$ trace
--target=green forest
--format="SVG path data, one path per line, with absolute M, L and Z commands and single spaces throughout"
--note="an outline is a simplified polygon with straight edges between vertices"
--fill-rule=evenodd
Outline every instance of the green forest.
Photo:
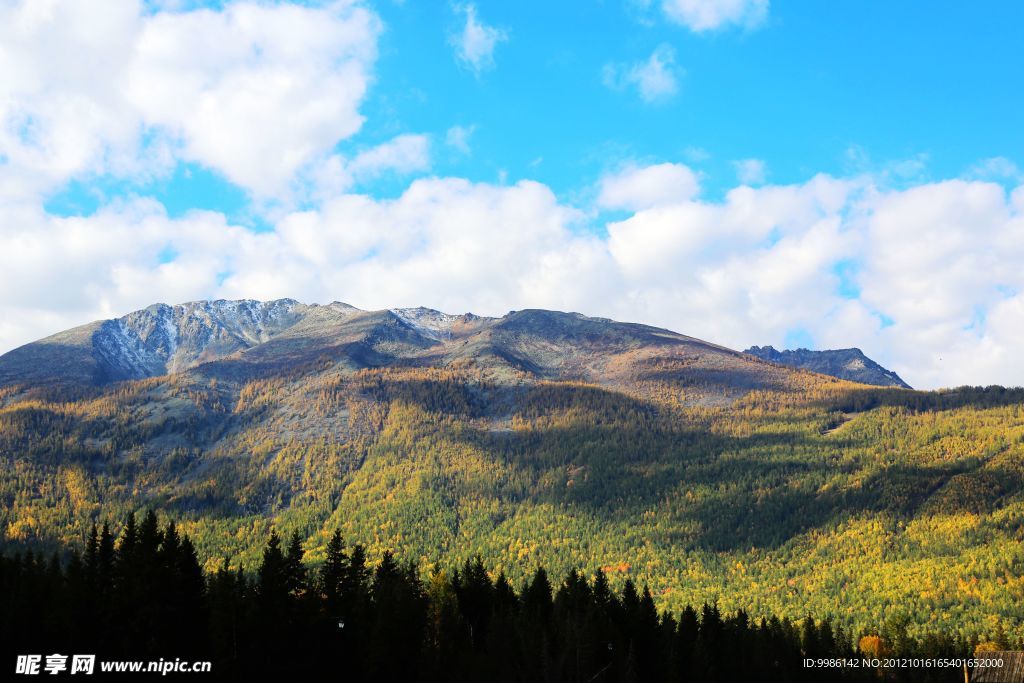
M 502 574 L 517 587 L 541 566 L 558 578 L 580 568 L 603 571 L 612 590 L 646 585 L 656 608 L 680 615 L 687 605 L 713 604 L 730 616 L 742 609 L 754 623 L 772 616 L 798 623 L 810 615 L 852 634 L 900 622 L 915 639 L 937 634 L 966 641 L 1020 640 L 1024 631 L 1024 393 L 995 387 L 931 392 L 871 388 L 800 372 L 790 388 L 754 389 L 717 401 L 721 377 L 648 366 L 641 380 L 610 386 L 591 382 L 539 380 L 525 373 L 497 375 L 468 363 L 443 368 L 403 367 L 351 370 L 295 368 L 261 377 L 231 377 L 200 371 L 69 393 L 40 391 L 0 396 L 0 535 L 8 552 L 84 552 L 90 527 L 107 523 L 116 535 L 129 514 L 153 508 L 189 537 L 204 572 L 257 567 L 272 528 L 288 539 L 297 534 L 310 564 L 325 562 L 334 530 L 365 549 L 368 563 L 379 563 L 388 551 L 417 567 L 424 582 L 431 567 L 460 567 L 479 555 L 492 576 Z
M 163 527 L 151 511 L 139 522 L 130 514 L 117 540 L 107 526 L 92 529 L 83 552 L 45 558 L 30 552 L 0 559 L 0 599 L 7 607 L 0 628 L 0 642 L 8 653 L 88 652 L 107 659 L 212 661 L 209 679 L 250 680 L 257 678 L 430 681 L 772 681 L 961 681 L 961 668 L 876 668 L 863 664 L 865 657 L 969 657 L 979 644 L 935 633 L 918 639 L 908 635 L 906 620 L 889 620 L 878 631 L 856 635 L 829 620 L 753 617 L 745 610 L 725 613 L 715 604 L 659 612 L 649 589 L 627 579 L 619 592 L 612 589 L 602 570 L 589 577 L 573 569 L 555 585 L 541 566 L 516 589 L 505 574 L 488 572 L 479 556 L 457 568 L 434 565 L 427 570 L 385 552 L 371 565 L 362 545 L 346 546 L 338 529 L 330 536 L 322 562 L 310 564 L 298 533 L 284 541 L 272 530 L 259 562 L 249 571 L 230 569 L 228 561 L 204 576 L 192 540 L 171 521 Z M 857 665 L 827 668 L 803 666 L 804 657 L 817 661 L 842 659 Z

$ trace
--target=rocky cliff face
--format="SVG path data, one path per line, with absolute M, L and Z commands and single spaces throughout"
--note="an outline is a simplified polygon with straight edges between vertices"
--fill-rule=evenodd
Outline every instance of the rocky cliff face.
M 66 331 L 16 349 L 0 357 L 0 383 L 75 383 L 98 384 L 157 376 L 178 372 L 208 360 L 226 357 L 267 342 L 300 320 L 308 307 L 289 299 L 266 302 L 249 300 L 231 301 L 202 301 L 176 305 L 156 304 L 116 319 L 99 321 Z
M 284 299 L 267 302 L 249 300 L 233 301 L 202 301 L 172 306 L 156 304 L 118 319 L 104 322 L 91 338 L 101 380 L 136 379 L 173 373 L 207 360 L 228 356 L 268 341 L 298 321 L 306 307 L 293 300 Z
M 895 373 L 888 370 L 869 358 L 858 348 L 815 351 L 804 349 L 778 351 L 772 346 L 754 346 L 743 352 L 761 359 L 791 367 L 809 370 L 843 379 L 871 385 L 912 388 Z

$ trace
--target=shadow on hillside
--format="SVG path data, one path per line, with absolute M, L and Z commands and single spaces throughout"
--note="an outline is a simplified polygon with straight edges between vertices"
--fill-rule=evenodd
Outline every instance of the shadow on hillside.
M 537 485 L 531 493 L 534 498 L 578 509 L 599 519 L 629 524 L 651 509 L 671 520 L 667 525 L 700 529 L 684 542 L 685 546 L 717 550 L 777 546 L 795 535 L 847 515 L 887 506 L 872 503 L 869 496 L 856 497 L 818 492 L 836 467 L 824 452 L 815 455 L 814 449 L 821 444 L 813 437 L 792 433 L 756 434 L 742 438 L 713 435 L 702 429 L 663 431 L 609 425 L 550 428 L 541 433 L 483 435 L 481 443 L 487 451 L 508 464 L 528 471 Z M 793 452 L 803 453 L 805 457 L 787 455 Z
M 476 385 L 462 381 L 399 377 L 359 391 L 376 401 L 406 400 L 432 415 L 460 421 L 467 427 L 451 434 L 523 474 L 528 498 L 583 512 L 603 523 L 634 524 L 652 509 L 663 518 L 656 531 L 683 548 L 722 550 L 776 547 L 809 530 L 829 526 L 860 514 L 882 511 L 909 518 L 925 504 L 968 510 L 983 509 L 992 496 L 1019 489 L 1020 477 L 1004 469 L 986 469 L 983 477 L 979 461 L 964 461 L 926 466 L 849 462 L 842 454 L 868 444 L 845 434 L 820 435 L 809 420 L 801 430 L 789 423 L 805 418 L 767 414 L 751 418 L 762 431 L 743 436 L 714 433 L 705 423 L 688 423 L 654 403 L 611 390 L 584 384 Z M 158 438 L 135 423 L 60 417 L 51 409 L 26 409 L 0 425 L 9 452 L 19 452 L 48 467 L 83 461 L 126 483 L 159 472 L 160 462 L 123 463 L 100 455 L 90 446 L 72 452 L 65 437 L 70 431 L 84 436 L 107 435 L 121 440 L 114 453 Z M 265 511 L 266 506 L 287 504 L 295 490 L 293 482 L 262 473 L 245 454 L 235 454 L 201 473 L 217 483 L 214 489 L 191 484 L 189 469 L 160 475 L 170 489 L 136 502 L 198 515 L 228 517 Z M 989 407 L 1024 403 L 1024 389 L 966 387 L 948 392 L 856 389 L 811 406 L 826 411 L 858 412 L 882 406 L 902 406 L 910 410 L 943 410 L 962 406 Z M 376 367 L 389 361 L 361 341 L 334 347 L 337 356 Z M 251 378 L 242 359 L 212 362 L 195 370 L 201 376 Z M 195 421 L 165 425 L 166 433 L 214 434 Z M 728 369 L 712 376 L 715 382 L 731 381 Z M 211 440 L 201 458 L 220 459 L 209 450 Z M 835 487 L 835 475 L 852 475 Z M 322 346 L 313 364 L 324 362 Z M 236 500 L 246 487 L 247 503 Z M 235 418 L 224 414 L 221 428 Z
M 755 418 L 757 425 L 782 429 L 743 436 L 718 435 L 701 424 L 683 424 L 651 403 L 594 386 L 552 384 L 529 387 L 500 401 L 517 407 L 501 421 L 476 420 L 463 438 L 492 457 L 525 473 L 531 484 L 526 497 L 581 511 L 603 521 L 628 524 L 651 509 L 666 517 L 665 535 L 671 537 L 674 529 L 698 529 L 675 537 L 680 546 L 720 551 L 777 547 L 811 529 L 828 527 L 864 513 L 884 512 L 907 519 L 952 479 L 972 474 L 980 465 L 977 461 L 923 465 L 902 464 L 886 466 L 865 460 L 853 461 L 841 456 L 847 451 L 867 444 L 850 436 L 821 436 L 812 423 L 804 422 L 805 430 L 783 428 L 796 418 L 774 419 L 771 415 Z M 488 409 L 492 402 L 461 394 L 466 389 L 426 382 L 410 382 L 392 391 L 430 411 L 468 419 L 494 417 Z M 436 394 L 451 396 L 442 401 Z
M 677 369 L 658 369 L 642 374 L 641 379 L 654 381 L 671 382 L 683 389 L 697 389 L 714 394 L 719 393 L 733 399 L 753 390 L 769 390 L 785 392 L 796 391 L 778 381 L 772 372 L 759 373 L 747 368 L 690 368 L 684 367 Z
M 982 409 L 1024 404 L 1024 387 L 985 386 L 964 386 L 953 389 L 933 391 L 923 391 L 895 388 L 853 388 L 828 398 L 815 401 L 810 404 L 814 407 L 851 413 L 866 411 L 881 407 L 901 407 L 916 412 L 930 412 L 963 408 L 973 408 Z
M 621 521 L 658 505 L 687 486 L 715 487 L 729 481 L 745 482 L 739 493 L 754 482 L 776 482 L 782 491 L 788 478 L 805 476 L 817 467 L 823 470 L 828 464 L 788 458 L 780 461 L 777 455 L 797 449 L 809 450 L 817 438 L 796 432 L 759 433 L 740 438 L 711 433 L 703 424 L 684 424 L 652 404 L 620 393 L 585 385 L 543 384 L 521 389 L 496 387 L 486 399 L 463 384 L 431 381 L 403 381 L 378 388 L 377 400 L 407 400 L 430 412 L 466 419 L 472 428 L 462 432 L 465 441 L 503 463 L 526 473 L 529 499 L 578 508 L 601 519 Z M 720 546 L 733 540 L 738 545 L 762 545 L 775 542 L 759 524 L 751 533 L 728 529 L 730 519 L 701 504 L 693 504 L 683 513 L 686 519 L 698 522 L 705 531 L 693 543 L 705 547 Z M 805 508 L 789 492 L 780 507 Z M 499 404 L 515 408 L 501 417 L 489 410 Z M 715 498 L 715 503 L 739 510 L 739 501 Z M 776 493 L 759 505 L 763 510 L 775 504 Z M 762 458 L 742 456 L 746 453 L 763 454 Z M 774 519 L 770 528 L 780 528 Z

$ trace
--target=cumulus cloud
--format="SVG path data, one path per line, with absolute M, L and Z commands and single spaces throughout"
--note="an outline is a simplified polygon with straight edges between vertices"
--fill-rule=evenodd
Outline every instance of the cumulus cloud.
M 88 217 L 54 217 L 38 209 L 1 207 L 0 216 L 4 226 L 0 232 L 0 298 L 4 323 L 0 328 L 5 349 L 91 318 L 106 318 L 152 303 L 155 299 L 182 301 L 204 297 L 217 287 L 217 275 L 230 267 L 231 246 L 245 239 L 246 229 L 229 226 L 221 214 L 197 212 L 176 221 L 169 220 L 162 206 L 150 199 L 113 204 Z M 166 263 L 161 255 L 171 250 L 177 256 Z
M 353 157 L 335 154 L 312 166 L 301 176 L 307 187 L 304 197 L 319 202 L 332 198 L 349 191 L 358 184 L 374 180 L 386 175 L 404 176 L 428 170 L 431 164 L 430 143 L 429 136 L 418 134 L 401 134 L 390 140 L 360 152 Z M 283 211 L 272 211 L 267 214 L 279 217 Z
M 474 3 L 458 6 L 457 11 L 465 17 L 465 22 L 460 32 L 452 36 L 450 41 L 454 49 L 457 61 L 479 77 L 483 71 L 490 69 L 495 66 L 494 53 L 498 43 L 508 40 L 508 33 L 503 29 L 487 25 L 479 19 Z
M 428 169 L 430 164 L 429 139 L 426 135 L 412 134 L 402 134 L 389 141 L 358 154 L 349 165 L 349 170 L 358 178 L 372 178 L 386 172 L 410 173 Z
M 670 45 L 660 45 L 647 60 L 630 64 L 607 64 L 603 69 L 602 75 L 604 84 L 614 90 L 620 91 L 634 87 L 645 102 L 652 103 L 669 99 L 678 92 L 678 69 L 675 62 L 675 52 Z
M 584 214 L 559 202 L 550 189 L 534 181 L 498 186 L 448 178 L 415 180 L 399 198 L 385 202 L 360 195 L 344 195 L 324 203 L 319 209 L 288 213 L 268 232 L 254 232 L 229 224 L 221 214 L 200 211 L 172 220 L 158 203 L 144 199 L 112 206 L 88 217 L 56 218 L 39 211 L 2 211 L 0 225 L 0 318 L 9 322 L 0 331 L 3 348 L 94 318 L 114 316 L 159 300 L 173 302 L 206 297 L 294 297 L 311 301 L 343 299 L 368 308 L 427 303 L 444 308 L 502 313 L 513 307 L 556 304 L 566 308 L 586 308 L 590 297 L 601 292 L 610 295 L 614 282 L 593 286 L 608 269 L 607 255 L 599 239 L 580 235 L 573 229 Z M 169 262 L 161 257 L 169 251 L 175 255 Z
M 663 11 L 670 20 L 697 32 L 709 31 L 731 25 L 737 25 L 749 28 L 755 27 L 763 22 L 767 16 L 769 8 L 769 0 L 664 0 L 662 4 Z
M 0 155 L 7 169 L 16 169 L 21 181 L 19 189 L 40 191 L 79 173 L 101 171 L 108 167 L 124 167 L 127 158 L 134 156 L 139 144 L 139 117 L 125 107 L 117 82 L 126 56 L 131 54 L 141 23 L 136 4 L 127 0 L 113 0 L 100 12 L 89 2 L 41 3 L 25 2 L 0 4 Z
M 883 193 L 871 199 L 872 213 L 864 219 L 863 235 L 870 249 L 864 249 L 860 302 L 883 312 L 891 323 L 881 333 L 900 363 L 912 365 L 923 384 L 949 383 L 1008 382 L 1007 374 L 1022 382 L 1020 362 L 1012 357 L 1009 330 L 1023 322 L 1016 314 L 1023 299 L 1024 279 L 1017 265 L 1024 254 L 1024 218 L 999 184 L 956 180 L 918 186 L 904 191 Z M 1024 331 L 1018 326 L 1015 335 Z
M 264 196 L 281 193 L 300 169 L 358 131 L 364 120 L 358 109 L 368 86 L 370 67 L 375 58 L 378 20 L 364 8 L 342 5 L 315 8 L 292 5 L 244 4 L 232 4 L 221 12 L 160 13 L 146 20 L 126 74 L 125 94 L 148 125 L 157 127 L 179 142 L 181 156 L 218 170 L 234 183 Z
M 317 162 L 361 128 L 363 118 L 358 109 L 369 83 L 380 26 L 375 14 L 357 4 L 342 2 L 318 7 L 248 2 L 230 3 L 222 11 L 146 12 L 135 0 L 108 0 L 101 11 L 85 0 L 24 1 L 0 6 L 0 155 L 21 179 L 16 192 L 43 192 L 71 179 L 109 174 L 133 179 L 169 171 L 177 159 L 202 164 L 258 196 L 280 196 L 305 166 Z M 9 182 L 0 178 L 0 191 Z
M 600 189 L 597 202 L 599 207 L 610 209 L 624 209 L 634 211 L 687 201 L 694 197 L 699 191 L 699 184 L 697 176 L 691 169 L 681 164 L 664 163 L 641 167 L 631 164 L 615 173 L 604 176 L 600 181 Z

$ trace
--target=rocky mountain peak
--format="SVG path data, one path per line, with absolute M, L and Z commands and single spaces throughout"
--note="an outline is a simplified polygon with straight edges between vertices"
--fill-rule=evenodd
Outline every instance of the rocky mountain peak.
M 83 325 L 21 347 L 0 357 L 0 384 L 27 388 L 60 385 L 95 387 L 120 381 L 194 372 L 231 381 L 295 371 L 352 371 L 381 367 L 471 365 L 500 377 L 515 378 L 524 374 L 546 379 L 566 379 L 612 385 L 629 384 L 645 377 L 684 384 L 695 400 L 726 403 L 750 389 L 801 383 L 788 369 L 773 368 L 727 348 L 664 329 L 572 313 L 538 309 L 515 310 L 500 318 L 451 314 L 425 307 L 365 311 L 339 301 L 324 305 L 304 304 L 289 298 L 263 302 L 245 299 L 197 301 L 174 305 L 158 303 L 120 317 Z M 801 350 L 780 352 L 771 347 L 755 347 L 747 353 L 778 363 L 861 382 L 891 386 L 907 386 L 901 380 L 854 349 L 820 352 Z
M 859 348 L 824 350 L 811 350 L 804 348 L 780 351 L 770 345 L 749 347 L 744 353 L 772 362 L 791 367 L 804 369 L 844 379 L 872 385 L 912 388 L 895 373 L 885 368 L 866 356 Z

